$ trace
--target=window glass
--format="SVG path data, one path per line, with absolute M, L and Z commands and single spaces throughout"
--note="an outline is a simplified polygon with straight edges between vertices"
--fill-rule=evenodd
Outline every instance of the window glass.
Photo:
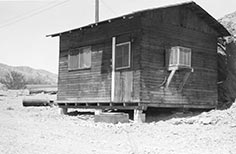
M 84 48 L 80 48 L 73 50 L 71 50 L 69 56 L 68 61 L 69 69 L 72 70 L 77 69 L 90 68 L 91 66 L 91 48 L 89 47 L 82 47 Z
M 115 56 L 115 65 L 116 69 L 119 69 L 126 68 L 130 67 L 130 43 L 128 42 L 126 43 L 124 43 L 116 45 Z
M 87 68 L 91 67 L 91 53 L 89 48 L 86 49 L 85 48 L 81 54 L 80 59 L 80 68 Z
M 75 69 L 78 68 L 78 55 L 70 55 L 69 62 L 69 66 L 71 69 Z

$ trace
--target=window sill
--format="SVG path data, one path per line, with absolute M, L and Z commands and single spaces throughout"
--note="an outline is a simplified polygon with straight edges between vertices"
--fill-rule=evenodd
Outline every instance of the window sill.
M 128 69 L 131 67 L 129 66 L 123 66 L 125 67 L 121 67 L 115 68 L 115 70 L 119 70 Z

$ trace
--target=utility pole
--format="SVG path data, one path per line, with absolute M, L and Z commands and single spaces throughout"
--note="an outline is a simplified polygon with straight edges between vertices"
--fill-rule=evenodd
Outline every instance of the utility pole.
M 95 23 L 98 23 L 99 21 L 99 0 L 95 0 Z

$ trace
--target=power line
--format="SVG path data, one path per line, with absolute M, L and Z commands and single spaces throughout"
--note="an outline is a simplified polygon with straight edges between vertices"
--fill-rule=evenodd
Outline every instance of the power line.
M 66 0 L 64 1 L 63 1 L 54 5 L 47 7 L 44 9 L 38 10 L 37 12 L 37 10 L 33 12 L 28 14 L 28 15 L 20 17 L 14 21 L 14 20 L 11 22 L 9 22 L 0 26 L 0 29 L 16 23 L 17 23 L 21 21 L 29 18 L 39 14 L 48 10 L 56 7 L 60 5 L 64 4 L 69 1 L 71 0 Z
M 19 18 L 21 18 L 26 15 L 30 14 L 34 12 L 42 9 L 46 6 L 50 5 L 56 2 L 58 0 L 53 0 L 55 1 L 50 1 L 52 2 L 45 4 L 42 8 L 42 6 L 35 9 L 32 9 L 26 12 L 19 13 L 18 15 L 7 19 L 8 20 L 3 21 L 3 23 L 7 23 L 15 20 Z
M 115 15 L 117 15 L 116 11 L 115 11 L 108 5 L 107 5 L 105 1 L 101 0 L 101 1 L 107 9 L 108 9 Z

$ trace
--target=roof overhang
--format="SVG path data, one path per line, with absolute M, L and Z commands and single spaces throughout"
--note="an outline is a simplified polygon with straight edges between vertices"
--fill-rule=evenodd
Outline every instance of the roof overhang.
M 207 12 L 197 4 L 194 2 L 192 2 L 185 6 L 187 7 L 197 14 L 200 18 L 205 21 L 208 25 L 212 27 L 219 33 L 219 37 L 228 36 L 230 36 L 231 35 L 228 30 L 213 17 Z
M 99 26 L 101 26 L 104 24 L 108 24 L 114 21 L 119 20 L 124 20 L 131 19 L 138 15 L 138 14 L 146 12 L 155 10 L 181 6 L 189 8 L 191 10 L 199 16 L 203 20 L 214 29 L 215 29 L 218 34 L 219 34 L 218 37 L 230 36 L 231 35 L 226 28 L 222 25 L 213 17 L 207 12 L 197 4 L 195 2 L 191 1 L 192 2 L 187 2 L 179 4 L 171 5 L 150 9 L 139 11 L 125 15 L 110 19 L 106 20 L 100 22 L 87 25 L 79 28 L 73 29 L 66 31 L 53 34 L 47 35 L 47 37 L 54 37 L 62 35 L 62 34 L 71 33 L 74 31 L 82 30 L 92 28 Z

